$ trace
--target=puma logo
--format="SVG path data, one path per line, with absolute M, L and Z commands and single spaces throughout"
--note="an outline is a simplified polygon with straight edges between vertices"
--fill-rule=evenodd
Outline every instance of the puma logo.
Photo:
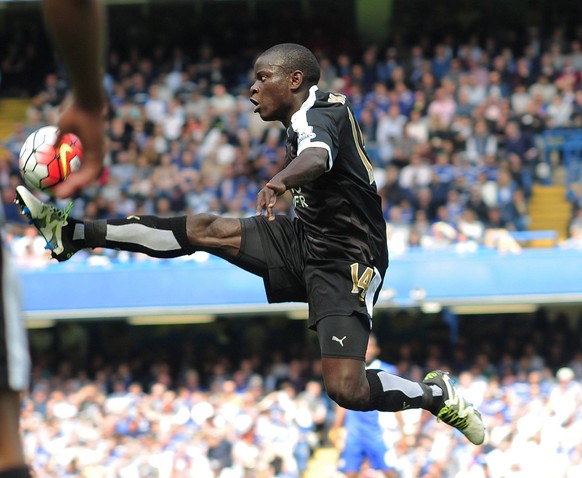
M 344 336 L 344 337 L 340 339 L 334 335 L 333 337 L 332 335 L 332 341 L 337 341 L 342 347 L 344 346 L 343 342 L 346 338 L 348 336 Z

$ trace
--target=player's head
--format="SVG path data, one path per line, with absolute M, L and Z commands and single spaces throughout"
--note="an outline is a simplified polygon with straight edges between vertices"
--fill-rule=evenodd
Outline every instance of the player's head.
M 306 99 L 309 88 L 318 83 L 320 76 L 320 67 L 318 61 L 310 50 L 298 44 L 284 43 L 270 48 L 261 54 L 255 62 L 255 81 L 251 88 L 251 102 L 256 105 L 255 112 L 259 113 L 262 119 L 266 121 L 278 120 L 288 125 L 292 115 Z
M 261 56 L 269 59 L 282 67 L 287 74 L 290 74 L 297 70 L 303 72 L 303 80 L 309 87 L 318 83 L 320 78 L 320 65 L 314 54 L 307 48 L 301 45 L 292 43 L 283 43 L 274 46 L 263 52 Z

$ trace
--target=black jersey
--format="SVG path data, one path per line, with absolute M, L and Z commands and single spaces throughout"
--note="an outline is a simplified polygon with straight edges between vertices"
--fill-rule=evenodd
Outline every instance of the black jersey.
M 324 92 L 313 86 L 307 99 L 300 109 L 292 117 L 288 133 L 286 165 L 295 159 L 300 152 L 309 147 L 319 147 L 328 150 L 327 171 L 316 180 L 291 190 L 296 213 L 303 236 L 308 257 L 322 259 L 345 259 L 376 266 L 383 276 L 388 260 L 386 226 L 373 174 L 373 169 L 366 152 L 361 131 L 346 97 L 340 94 Z

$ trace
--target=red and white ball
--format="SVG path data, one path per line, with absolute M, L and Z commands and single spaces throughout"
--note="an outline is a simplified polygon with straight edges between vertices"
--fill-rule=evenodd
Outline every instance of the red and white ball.
M 64 135 L 60 144 L 56 145 L 58 128 L 54 126 L 45 126 L 31 133 L 25 141 L 20 151 L 19 158 L 19 167 L 25 183 L 30 188 L 48 192 L 56 185 L 65 180 L 70 173 L 78 170 L 81 164 L 83 152 L 81 143 L 78 137 L 70 133 Z

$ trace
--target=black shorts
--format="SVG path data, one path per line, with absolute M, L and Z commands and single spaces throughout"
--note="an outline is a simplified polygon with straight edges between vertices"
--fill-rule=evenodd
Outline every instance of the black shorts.
M 263 278 L 269 303 L 288 302 L 307 302 L 309 306 L 309 328 L 316 329 L 318 321 L 331 316 L 364 316 L 371 322 L 372 309 L 381 287 L 383 278 L 379 271 L 371 264 L 359 264 L 349 260 L 336 259 L 332 260 L 312 257 L 307 253 L 302 234 L 296 221 L 286 216 L 277 216 L 276 221 L 269 221 L 261 216 L 241 219 L 241 244 L 239 256 L 231 262 Z
M 6 250 L 0 244 L 0 390 L 24 391 L 28 385 L 30 378 L 30 360 L 26 330 L 25 330 L 21 311 L 20 294 L 17 277 L 11 261 Z

